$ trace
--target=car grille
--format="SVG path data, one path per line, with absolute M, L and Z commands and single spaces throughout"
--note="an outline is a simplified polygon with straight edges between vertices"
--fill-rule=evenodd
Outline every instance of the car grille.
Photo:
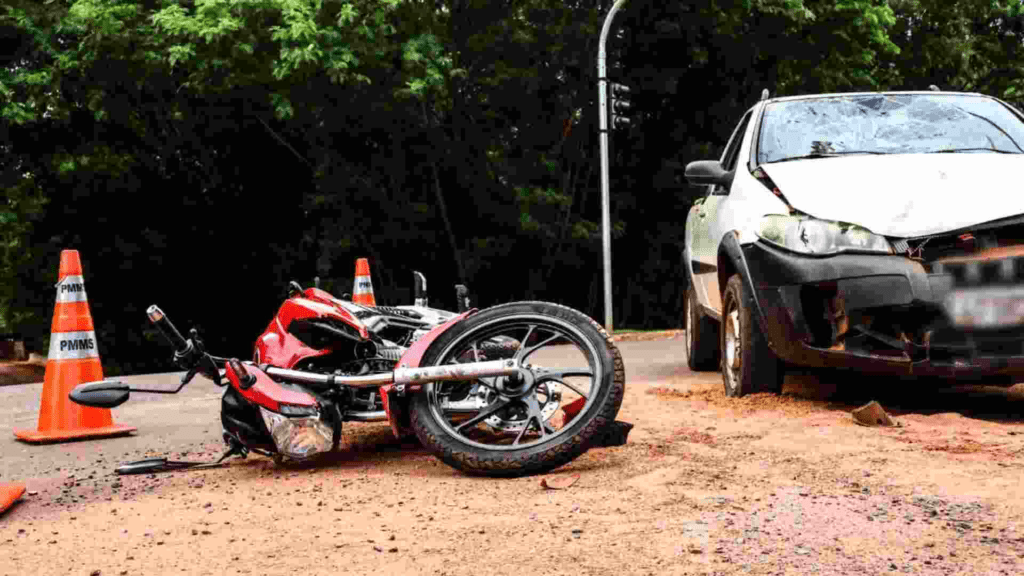
M 936 261 L 932 265 L 932 273 L 939 274 L 947 274 L 952 276 L 956 287 L 968 287 L 998 284 L 1018 284 L 1024 281 L 1024 247 L 1015 246 L 990 250 L 971 257 L 953 258 Z

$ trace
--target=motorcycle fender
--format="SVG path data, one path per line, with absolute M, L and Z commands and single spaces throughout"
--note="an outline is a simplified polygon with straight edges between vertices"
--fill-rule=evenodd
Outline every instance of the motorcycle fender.
M 409 419 L 408 398 L 400 395 L 394 383 L 379 387 L 379 391 L 390 426 L 395 437 L 400 439 L 412 433 Z M 404 353 L 398 363 L 398 367 L 407 368 L 419 367 L 426 352 L 434 341 L 442 334 L 457 323 L 477 311 L 477 309 L 471 309 L 436 327 L 418 340 Z M 404 391 L 409 392 L 420 391 L 421 385 L 408 385 Z

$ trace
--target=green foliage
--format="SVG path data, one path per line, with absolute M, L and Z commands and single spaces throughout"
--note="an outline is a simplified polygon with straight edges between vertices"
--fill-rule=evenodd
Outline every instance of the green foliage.
M 62 247 L 81 249 L 106 363 L 128 370 L 155 366 L 141 311 L 154 301 L 216 327 L 212 342 L 241 357 L 274 310 L 283 283 L 293 278 L 308 284 L 315 275 L 337 293 L 350 291 L 353 258 L 369 255 L 380 301 L 409 300 L 409 268 L 421 269 L 440 287 L 464 275 L 484 304 L 533 296 L 559 300 L 600 317 L 601 221 L 595 62 L 598 34 L 610 2 L 447 0 L 430 3 L 396 0 L 8 0 L 0 10 L 0 235 L 0 330 L 18 330 L 45 342 L 57 257 Z M 636 118 L 632 128 L 612 133 L 612 212 L 617 325 L 671 327 L 679 324 L 683 278 L 679 264 L 683 223 L 695 193 L 680 178 L 686 162 L 717 155 L 737 120 L 766 87 L 775 95 L 830 91 L 939 87 L 974 90 L 1024 103 L 1024 20 L 1019 2 L 1008 0 L 771 0 L 662 2 L 631 0 L 619 15 L 608 45 L 610 74 L 633 89 Z M 241 285 L 253 287 L 232 296 L 233 307 L 250 312 L 227 319 L 221 299 L 196 296 Z M 443 290 L 432 293 L 434 303 L 452 306 Z
M 14 306 L 15 296 L 22 286 L 18 280 L 20 271 L 23 267 L 32 265 L 38 255 L 30 241 L 33 222 L 40 218 L 48 200 L 35 185 L 34 179 L 30 173 L 18 175 L 11 174 L 11 181 L 20 180 L 6 188 L 5 200 L 0 205 L 0 280 L 0 332 L 6 332 L 23 323 L 34 320 L 39 321 L 44 317 L 36 309 L 19 309 Z
M 892 37 L 902 48 L 901 52 L 886 58 L 883 77 L 894 87 L 921 89 L 932 83 L 946 90 L 975 91 L 1006 99 L 1019 107 L 1024 101 L 1021 96 L 1024 88 L 1024 44 L 1020 41 L 1024 33 L 1024 18 L 1022 4 L 1015 0 L 959 0 L 955 2 L 943 2 L 935 0 L 892 0 L 896 23 L 892 30 Z

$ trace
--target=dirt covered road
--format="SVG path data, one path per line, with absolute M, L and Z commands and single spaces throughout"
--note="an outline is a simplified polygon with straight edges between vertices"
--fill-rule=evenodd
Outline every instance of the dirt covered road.
M 788 376 L 784 395 L 725 399 L 718 373 L 693 374 L 685 368 L 680 339 L 620 343 L 627 369 L 627 396 L 619 419 L 636 424 L 625 447 L 596 449 L 550 476 L 578 473 L 581 479 L 567 490 L 542 490 L 539 477 L 494 481 L 462 476 L 414 445 L 397 443 L 384 423 L 347 426 L 345 450 L 317 464 L 279 467 L 261 456 L 232 462 L 224 468 L 147 476 L 114 476 L 112 470 L 119 462 L 152 454 L 199 459 L 220 452 L 214 402 L 206 392 L 189 400 L 181 416 L 191 423 L 208 410 L 211 421 L 192 435 L 170 433 L 156 403 L 145 402 L 147 419 L 136 438 L 30 448 L 16 443 L 8 430 L 0 440 L 0 482 L 22 474 L 31 494 L 0 519 L 0 574 L 419 574 L 442 575 L 601 574 L 1016 574 L 1024 567 L 1024 391 L 987 388 L 937 389 L 891 379 Z M 865 428 L 854 424 L 848 411 L 875 398 L 902 424 L 896 429 Z

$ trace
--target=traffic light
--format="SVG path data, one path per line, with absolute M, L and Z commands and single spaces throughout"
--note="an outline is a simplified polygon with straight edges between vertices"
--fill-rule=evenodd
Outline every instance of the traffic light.
M 610 89 L 611 95 L 609 99 L 610 105 L 610 129 L 628 129 L 632 123 L 633 117 L 632 102 L 630 99 L 630 88 L 626 85 L 615 83 L 610 83 Z

